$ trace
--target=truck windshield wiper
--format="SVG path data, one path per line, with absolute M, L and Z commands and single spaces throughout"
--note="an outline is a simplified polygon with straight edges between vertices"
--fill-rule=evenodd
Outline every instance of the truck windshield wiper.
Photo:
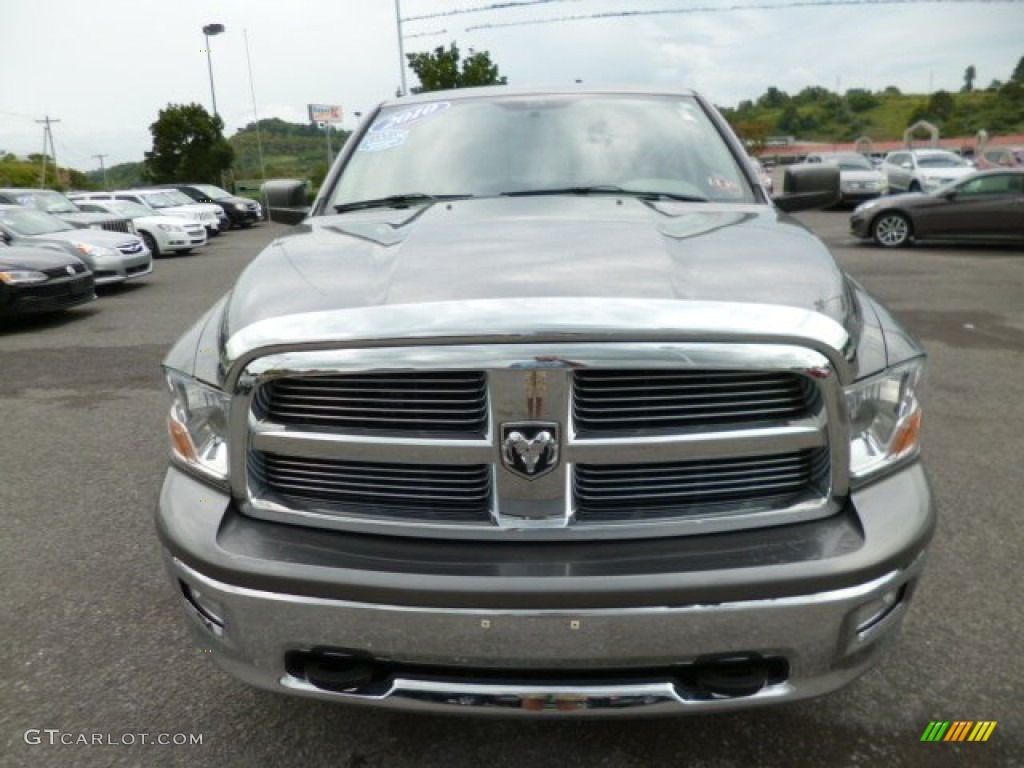
M 474 196 L 469 194 L 449 195 L 433 195 L 421 193 L 408 193 L 392 195 L 385 197 L 335 205 L 334 210 L 338 213 L 355 210 L 375 208 L 405 208 L 415 204 L 430 203 L 445 200 L 467 199 Z
M 708 198 L 704 196 L 672 193 L 671 192 L 644 190 L 632 190 L 613 185 L 574 186 L 572 187 L 529 189 L 504 192 L 500 195 L 513 197 L 521 196 L 562 195 L 587 195 L 596 194 L 619 195 L 627 195 L 646 200 L 672 200 L 696 202 L 707 202 Z

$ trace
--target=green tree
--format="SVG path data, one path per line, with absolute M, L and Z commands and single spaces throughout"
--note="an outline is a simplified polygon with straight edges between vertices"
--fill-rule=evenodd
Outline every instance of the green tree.
M 491 85 L 503 85 L 507 83 L 507 78 L 499 74 L 497 65 L 492 62 L 487 52 L 475 52 L 470 48 L 470 56 L 460 62 L 460 53 L 456 43 L 452 42 L 447 50 L 442 46 L 437 47 L 432 53 L 417 53 L 405 54 L 410 67 L 419 79 L 420 85 L 411 90 L 416 93 L 458 88 Z
M 232 167 L 234 151 L 223 135 L 223 123 L 219 116 L 212 116 L 199 104 L 193 103 L 186 105 L 170 105 L 159 112 L 158 119 L 149 127 L 153 138 L 153 149 L 145 154 L 143 174 L 147 180 L 157 183 L 190 181 L 195 182 L 220 183 L 222 172 Z
M 759 107 L 775 109 L 784 107 L 791 102 L 789 95 L 785 92 L 778 89 L 777 87 L 771 86 L 765 92 L 756 102 Z
M 845 104 L 854 112 L 861 112 L 869 110 L 875 107 L 879 104 L 878 98 L 871 92 L 865 89 L 856 88 L 852 89 L 848 89 L 845 95 Z
M 1012 73 L 1010 77 L 1010 82 L 1024 83 L 1024 57 L 1021 57 Z
M 955 110 L 955 101 L 952 95 L 948 92 L 943 90 L 939 90 L 932 95 L 928 103 L 927 112 L 942 120 L 946 120 L 950 118 Z
M 976 69 L 973 65 L 969 65 L 965 71 L 964 76 L 964 85 L 961 90 L 961 92 L 970 93 L 974 91 L 974 82 L 977 76 Z

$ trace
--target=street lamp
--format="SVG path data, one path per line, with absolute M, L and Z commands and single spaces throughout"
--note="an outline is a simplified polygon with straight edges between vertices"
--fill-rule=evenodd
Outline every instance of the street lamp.
M 206 46 L 212 103 L 214 116 L 218 116 L 214 86 L 211 54 L 209 40 L 210 37 L 223 33 L 225 29 L 224 25 L 215 23 L 206 25 L 202 28 L 206 41 Z

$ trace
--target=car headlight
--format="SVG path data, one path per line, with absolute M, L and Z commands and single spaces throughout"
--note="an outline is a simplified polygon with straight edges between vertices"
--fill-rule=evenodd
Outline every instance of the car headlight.
M 177 225 L 161 223 L 157 225 L 161 230 L 172 233 L 183 233 L 185 232 L 184 228 Z
M 32 284 L 44 282 L 48 279 L 47 275 L 42 272 L 33 270 L 5 270 L 0 272 L 0 282 L 13 285 L 24 284 Z
M 221 485 L 227 485 L 228 463 L 228 416 L 230 404 L 230 396 L 181 372 L 165 369 L 165 379 L 171 394 L 171 406 L 167 421 L 172 460 L 186 470 Z
M 856 206 L 853 213 L 858 215 L 877 207 L 882 204 L 881 201 L 875 200 L 868 200 Z
M 897 464 L 918 454 L 922 415 L 921 400 L 926 368 L 925 358 L 921 357 L 889 369 L 884 372 L 846 388 L 845 397 L 850 423 L 850 472 L 853 482 L 865 480 Z
M 234 204 L 234 207 L 237 211 L 244 212 L 248 209 L 246 205 L 241 203 L 236 203 L 238 204 Z
M 109 256 L 118 253 L 112 249 L 78 241 L 74 241 L 73 245 L 79 253 L 89 256 Z

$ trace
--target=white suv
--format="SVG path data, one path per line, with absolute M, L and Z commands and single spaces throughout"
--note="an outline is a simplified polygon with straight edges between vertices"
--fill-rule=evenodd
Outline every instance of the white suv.
M 140 237 L 142 237 L 154 258 L 173 253 L 182 255 L 205 247 L 207 243 L 207 232 L 201 221 L 177 216 L 158 214 L 148 207 L 132 201 L 113 199 L 106 200 L 92 199 L 78 199 L 77 204 L 83 211 L 117 214 L 131 219 Z
M 220 230 L 219 218 L 210 208 L 220 208 L 198 203 L 182 204 L 179 199 L 166 190 L 158 189 L 129 189 L 110 192 L 97 192 L 76 194 L 72 197 L 77 201 L 84 200 L 128 200 L 147 207 L 157 214 L 177 216 L 202 222 L 209 236 L 217 235 Z
M 890 193 L 907 192 L 930 192 L 949 182 L 957 180 L 973 172 L 976 168 L 953 152 L 939 149 L 927 149 L 911 150 L 897 150 L 887 154 L 879 169 L 886 175 Z

